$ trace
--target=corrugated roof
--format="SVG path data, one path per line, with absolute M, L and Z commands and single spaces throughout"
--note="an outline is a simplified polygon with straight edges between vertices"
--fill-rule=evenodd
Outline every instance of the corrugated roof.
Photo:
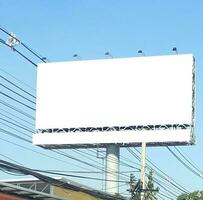
M 32 200 L 32 199 L 39 200 L 67 200 L 67 197 L 66 199 L 54 196 L 46 193 L 40 192 L 33 190 L 25 188 L 8 183 L 0 182 L 0 190 L 3 194 L 4 193 L 12 195 L 16 195 L 16 196 Z

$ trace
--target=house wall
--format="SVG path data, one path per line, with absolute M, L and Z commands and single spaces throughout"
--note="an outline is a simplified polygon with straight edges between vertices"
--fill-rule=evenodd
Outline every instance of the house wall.
M 7 195 L 7 194 L 0 193 L 0 200 L 26 200 L 21 198 L 11 195 Z
M 67 198 L 67 200 L 99 200 L 99 198 L 94 197 L 90 195 L 86 194 L 82 192 L 77 192 L 70 190 L 57 187 L 53 187 L 52 192 L 53 192 L 52 194 L 59 197 Z

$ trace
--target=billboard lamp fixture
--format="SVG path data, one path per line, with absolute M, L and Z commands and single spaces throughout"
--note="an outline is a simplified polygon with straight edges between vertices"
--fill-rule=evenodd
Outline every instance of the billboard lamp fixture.
M 81 58 L 78 54 L 74 54 L 73 57 L 79 60 L 81 60 Z
M 172 51 L 176 53 L 177 55 L 178 53 L 178 51 L 176 47 L 173 47 Z
M 47 58 L 46 57 L 42 57 L 43 62 L 44 61 L 47 61 Z
M 138 54 L 142 54 L 140 55 L 145 56 L 144 52 L 142 50 L 138 50 Z
M 109 52 L 105 52 L 105 55 L 110 57 L 113 58 L 112 54 Z

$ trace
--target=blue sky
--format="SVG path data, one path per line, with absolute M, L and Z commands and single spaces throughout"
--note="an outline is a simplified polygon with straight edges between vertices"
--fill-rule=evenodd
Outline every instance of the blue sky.
M 10 32 L 14 32 L 18 38 L 47 58 L 51 61 L 59 61 L 74 60 L 73 54 L 77 53 L 83 59 L 98 59 L 105 58 L 104 52 L 109 51 L 115 57 L 126 57 L 137 56 L 137 51 L 141 49 L 148 55 L 157 55 L 172 54 L 172 49 L 175 45 L 180 53 L 194 53 L 196 60 L 196 67 L 197 83 L 196 96 L 197 100 L 196 109 L 196 134 L 197 140 L 196 145 L 192 146 L 180 147 L 202 170 L 203 168 L 203 158 L 201 154 L 203 151 L 203 137 L 202 133 L 203 127 L 203 108 L 202 104 L 203 100 L 203 59 L 202 55 L 203 51 L 202 39 L 203 31 L 202 21 L 203 17 L 203 3 L 201 0 L 191 1 L 176 0 L 166 1 L 157 0 L 151 1 L 123 0 L 106 0 L 100 1 L 96 0 L 62 0 L 58 1 L 38 0 L 32 1 L 20 0 L 16 1 L 12 0 L 0 0 L 0 24 Z M 190 190 L 203 189 L 203 183 L 202 179 L 194 175 L 178 162 L 165 147 L 157 147 L 148 149 L 149 158 L 168 174 Z M 13 75 L 22 81 L 29 84 L 34 88 L 36 79 L 36 68 L 26 61 L 14 52 L 0 44 L 0 68 Z M 24 150 L 2 141 L 0 147 L 2 153 L 27 166 L 46 169 L 49 168 L 64 169 L 71 170 L 71 166 L 63 166 L 59 163 L 48 158 L 43 157 Z M 17 48 L 36 62 L 40 62 L 20 46 Z M 3 139 L 13 140 L 21 144 L 17 139 L 9 138 L 9 136 L 3 135 Z M 89 183 L 83 179 L 83 184 L 88 184 L 93 187 L 95 182 Z M 0 38 L 7 39 L 6 35 L 0 32 Z M 34 91 L 28 87 L 19 83 L 29 91 L 34 93 Z M 127 155 L 126 150 L 122 150 L 123 156 Z M 1 71 L 7 77 L 13 78 Z M 2 178 L 7 177 L 3 173 Z M 26 111 L 32 114 L 32 111 Z M 30 148 L 36 149 L 30 145 Z M 99 189 L 99 182 L 97 186 Z

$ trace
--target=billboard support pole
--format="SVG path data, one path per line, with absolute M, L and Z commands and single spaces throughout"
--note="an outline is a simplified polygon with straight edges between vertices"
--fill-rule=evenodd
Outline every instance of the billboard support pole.
M 119 150 L 120 150 L 118 145 L 114 144 L 109 144 L 111 145 L 107 145 L 106 150 L 106 161 L 105 182 L 105 190 L 107 193 L 114 194 L 114 195 L 119 193 L 119 154 L 120 154 Z
M 146 160 L 146 142 L 142 142 L 141 151 L 141 175 L 140 180 L 141 178 L 141 200 L 144 200 L 144 195 L 146 186 L 145 188 L 145 176 Z

